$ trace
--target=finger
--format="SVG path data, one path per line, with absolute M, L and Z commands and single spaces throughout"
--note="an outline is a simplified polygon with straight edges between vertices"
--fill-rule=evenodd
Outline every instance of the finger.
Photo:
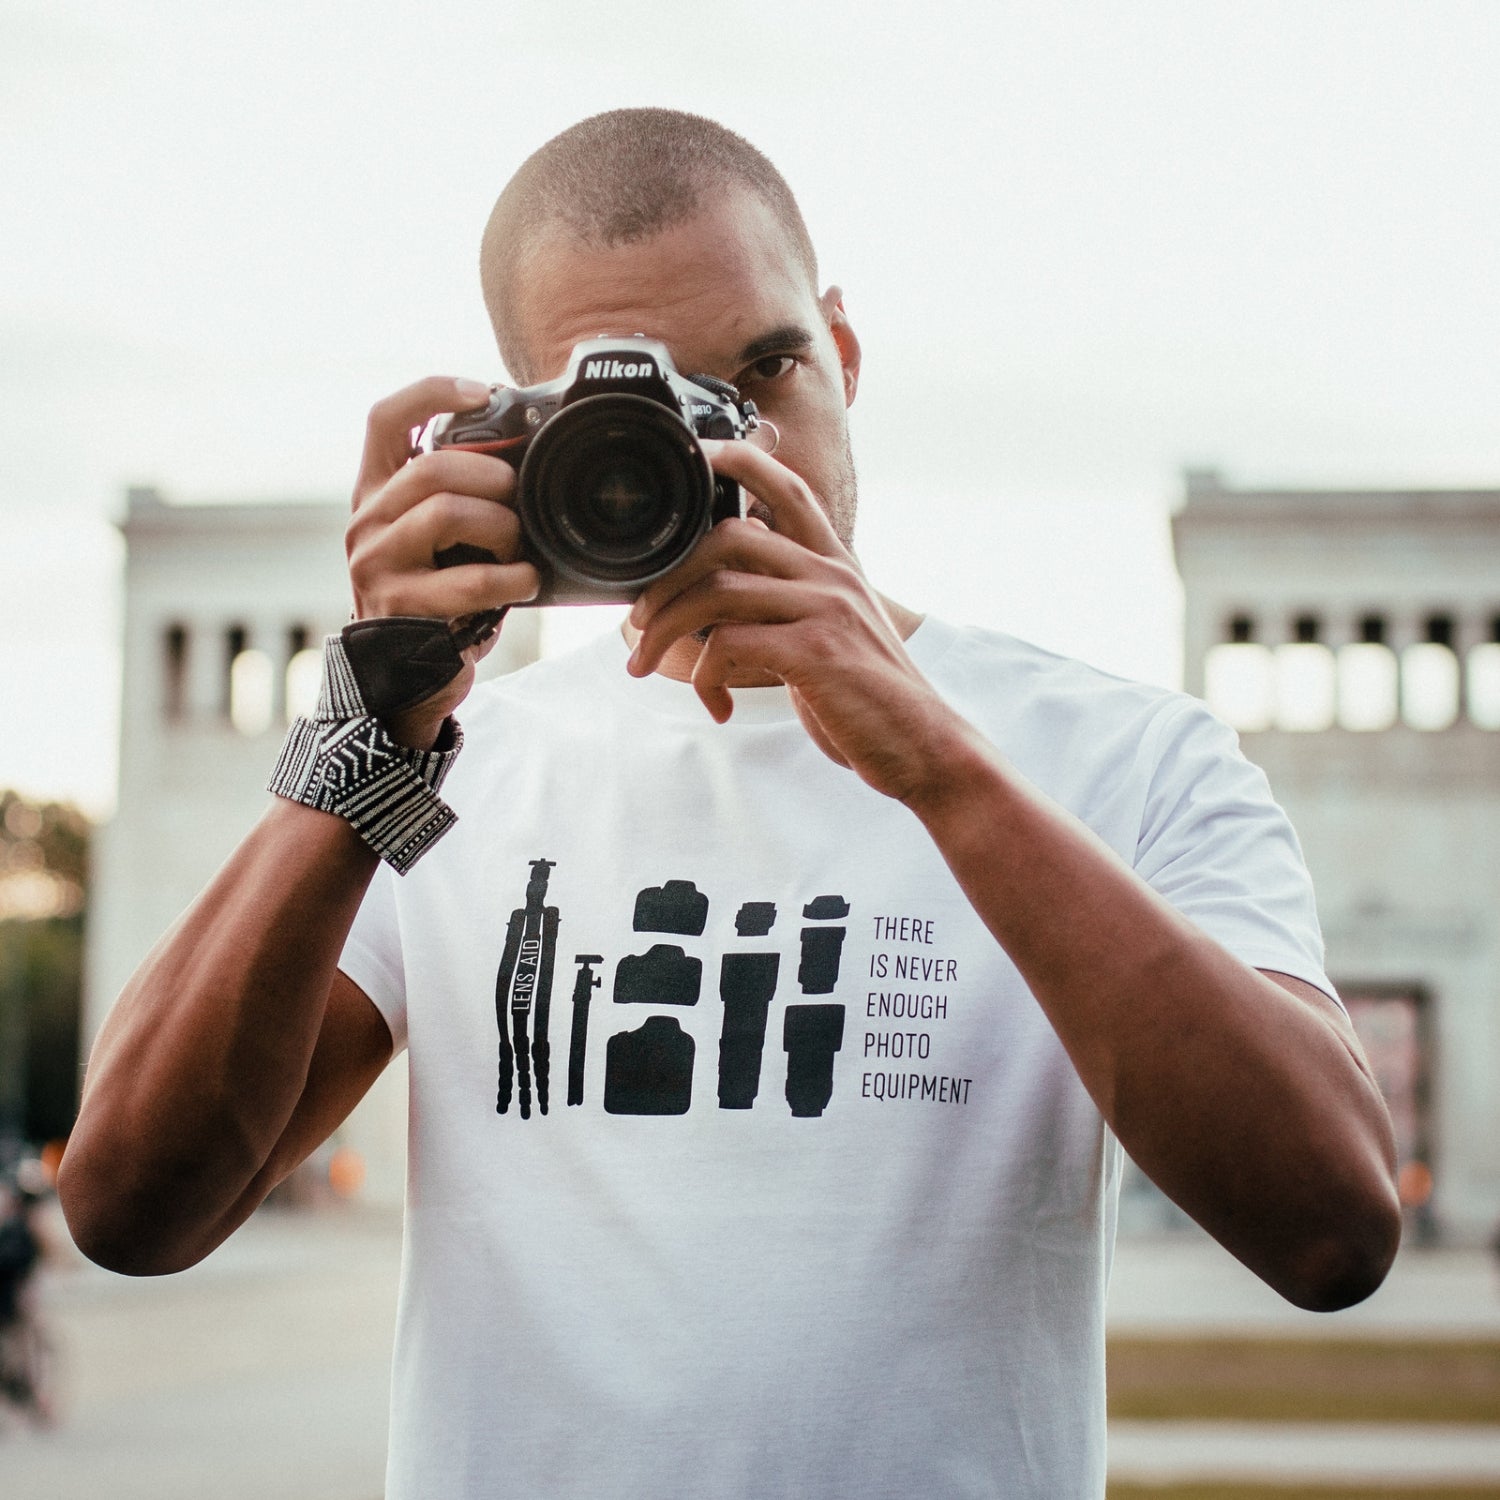
M 445 569 L 433 569 L 390 575 L 360 597 L 356 611 L 360 619 L 404 615 L 449 620 L 534 599 L 540 587 L 540 577 L 533 565 L 524 561 L 506 564 L 467 564 Z
M 715 572 L 671 600 L 653 615 L 642 631 L 627 665 L 632 675 L 645 676 L 654 671 L 675 641 L 712 626 L 715 635 L 720 627 L 730 623 L 782 624 L 804 617 L 816 606 L 817 596 L 806 582 L 771 578 L 739 572 Z
M 833 558 L 849 556 L 813 491 L 799 475 L 751 443 L 743 441 L 702 440 L 701 445 L 715 473 L 738 482 L 771 511 L 777 533 L 790 537 L 808 549 Z
M 354 505 L 388 481 L 411 457 L 411 432 L 420 427 L 441 413 L 470 410 L 488 403 L 491 388 L 483 382 L 452 377 L 434 376 L 414 383 L 376 402 L 369 413 L 361 464 L 354 491 Z
M 355 525 L 386 524 L 432 495 L 442 492 L 466 494 L 493 501 L 509 502 L 515 494 L 516 472 L 504 459 L 450 449 L 423 454 L 409 462 L 382 486 L 358 503 L 355 513 Z
M 692 679 L 694 690 L 717 723 L 727 722 L 733 712 L 733 697 L 726 683 L 733 678 L 750 672 L 782 678 L 789 653 L 797 651 L 795 624 L 771 627 L 728 624 L 714 629 L 699 656 Z M 790 698 L 800 721 L 819 749 L 836 764 L 848 769 L 850 762 L 834 743 L 804 695 L 788 683 Z
M 718 523 L 674 570 L 649 585 L 637 598 L 629 619 L 636 628 L 644 628 L 648 620 L 670 600 L 718 571 L 786 577 L 813 576 L 828 567 L 828 563 L 790 538 L 768 529 L 760 522 L 730 518 Z
M 502 503 L 465 494 L 444 492 L 430 496 L 381 530 L 377 546 L 383 564 L 394 570 L 435 567 L 438 554 L 455 545 L 464 543 L 483 548 L 501 563 L 517 561 L 521 552 L 521 526 L 517 513 Z
M 726 623 L 714 630 L 700 652 L 690 681 L 697 695 L 716 722 L 721 724 L 729 721 L 733 711 L 733 698 L 727 684 L 732 678 L 743 675 L 753 659 L 759 671 L 764 671 L 765 629 Z

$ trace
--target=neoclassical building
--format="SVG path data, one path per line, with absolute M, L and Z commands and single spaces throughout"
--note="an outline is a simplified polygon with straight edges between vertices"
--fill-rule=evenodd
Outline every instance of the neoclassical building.
M 1188 473 L 1185 502 L 1173 520 L 1176 556 L 1185 591 L 1185 684 L 1240 730 L 1243 749 L 1262 767 L 1297 828 L 1316 884 L 1331 973 L 1361 1031 L 1398 1125 L 1403 1191 L 1416 1230 L 1460 1241 L 1488 1235 L 1500 1214 L 1500 611 L 1500 490 L 1318 491 L 1234 489 L 1207 471 Z
M 91 1040 L 114 998 L 146 952 L 200 891 L 268 803 L 264 787 L 289 719 L 316 699 L 320 641 L 347 621 L 350 603 L 342 540 L 348 505 L 331 502 L 172 505 L 153 489 L 130 489 L 121 528 L 125 541 L 123 680 L 117 813 L 97 834 L 85 974 L 85 1035 Z M 399 1201 L 404 1153 L 403 1069 L 392 1068 L 345 1131 L 366 1162 L 370 1194 Z M 512 614 L 483 668 L 485 676 L 515 668 L 538 654 L 539 613 L 523 609 Z
M 1318 890 L 1330 969 L 1363 1035 L 1397 1119 L 1406 1193 L 1415 1227 L 1461 1241 L 1486 1236 L 1500 1213 L 1500 683 L 1500 491 L 1258 491 L 1233 489 L 1212 472 L 1191 472 L 1172 530 L 1185 593 L 1184 682 L 1232 723 L 1297 825 Z M 128 494 L 123 698 L 118 813 L 98 838 L 87 969 L 88 1036 L 144 953 L 193 898 L 266 804 L 263 788 L 287 720 L 315 689 L 318 642 L 348 616 L 341 505 L 332 502 L 179 506 L 144 488 Z M 404 1150 L 403 1068 L 393 1068 L 345 1130 L 369 1166 L 369 1193 L 398 1199 Z M 515 612 L 485 673 L 510 670 L 538 654 L 538 612 Z

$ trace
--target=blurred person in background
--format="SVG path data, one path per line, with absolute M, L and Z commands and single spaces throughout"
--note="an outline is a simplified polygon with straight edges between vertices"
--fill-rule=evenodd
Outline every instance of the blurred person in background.
M 45 1326 L 37 1292 L 36 1276 L 46 1254 L 47 1240 L 42 1220 L 42 1206 L 46 1187 L 37 1162 L 27 1161 L 0 1182 L 0 1403 L 7 1403 L 38 1426 L 51 1425 L 57 1414 L 51 1339 Z
M 59 1187 L 76 1240 L 95 1260 L 133 1274 L 171 1273 L 206 1256 L 339 1124 L 400 1047 L 410 1054 L 411 1122 L 406 1240 L 393 1389 L 389 1498 L 523 1496 L 1100 1496 L 1104 1483 L 1103 1315 L 1123 1146 L 1171 1197 L 1284 1296 L 1307 1308 L 1345 1307 L 1380 1284 L 1400 1235 L 1390 1122 L 1325 972 L 1310 885 L 1291 829 L 1229 731 L 1189 697 L 1122 681 L 1004 636 L 917 615 L 874 589 L 853 551 L 856 485 L 846 417 L 862 355 L 838 287 L 825 288 L 793 194 L 759 151 L 713 122 L 665 110 L 620 110 L 580 123 L 535 152 L 500 196 L 481 248 L 485 294 L 528 431 L 583 340 L 655 339 L 708 398 L 754 402 L 765 423 L 746 440 L 701 441 L 702 462 L 749 500 L 638 594 L 624 632 L 473 691 L 484 616 L 531 601 L 544 581 L 518 519 L 517 447 L 417 452 L 412 435 L 436 416 L 494 405 L 487 384 L 435 376 L 373 409 L 348 537 L 356 623 L 327 644 L 320 709 L 291 732 L 266 816 L 128 985 L 98 1039 Z M 600 511 L 631 503 L 629 453 L 598 481 Z M 567 1069 L 552 1008 L 566 989 L 573 982 Z M 913 441 L 954 441 L 914 415 Z M 625 354 L 610 366 L 627 383 L 646 366 Z M 955 339 L 954 381 L 976 353 Z

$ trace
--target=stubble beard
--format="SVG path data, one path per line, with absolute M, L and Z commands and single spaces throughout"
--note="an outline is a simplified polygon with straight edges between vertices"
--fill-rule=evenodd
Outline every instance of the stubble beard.
M 852 553 L 857 509 L 857 477 L 849 432 L 846 424 L 843 443 L 843 461 L 836 476 L 833 491 L 826 499 L 825 508 L 835 532 L 843 546 Z

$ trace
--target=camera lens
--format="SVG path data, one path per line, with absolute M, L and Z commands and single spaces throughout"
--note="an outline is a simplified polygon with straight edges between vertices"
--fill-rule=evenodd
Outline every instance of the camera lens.
M 646 397 L 613 393 L 587 397 L 565 407 L 537 435 L 527 452 L 520 474 L 518 506 L 529 542 L 550 565 L 576 581 L 619 589 L 638 588 L 677 565 L 707 529 L 714 494 L 713 475 L 692 431 L 674 411 Z
M 590 532 L 618 541 L 649 534 L 657 522 L 659 513 L 658 494 L 653 488 L 653 477 L 645 466 L 625 459 L 609 465 L 583 482 L 578 509 L 587 517 Z

